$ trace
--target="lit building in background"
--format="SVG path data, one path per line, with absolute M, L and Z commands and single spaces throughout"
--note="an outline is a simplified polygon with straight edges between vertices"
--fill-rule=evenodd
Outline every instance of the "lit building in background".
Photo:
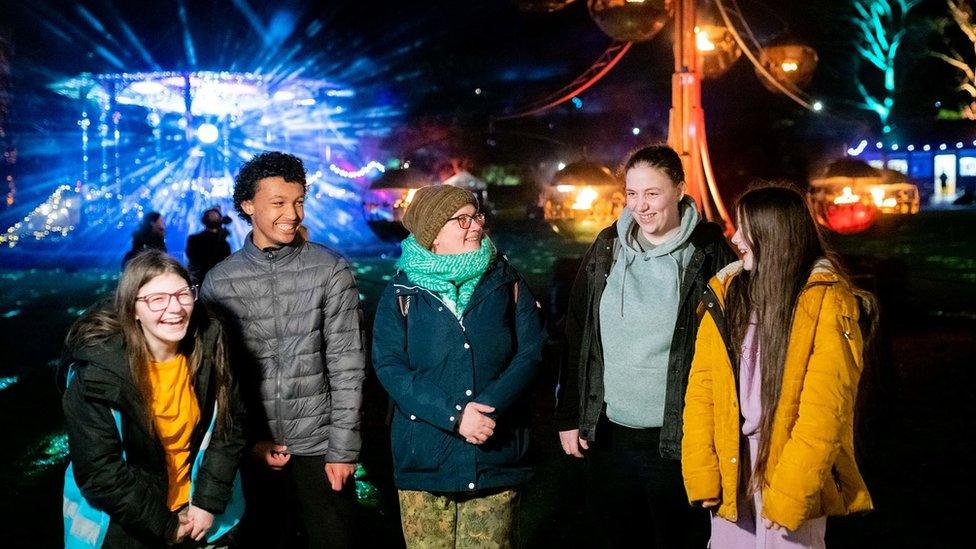
M 544 214 L 544 218 L 557 232 L 585 240 L 592 238 L 595 234 L 617 219 L 626 203 L 623 185 L 606 166 L 587 161 L 578 161 L 560 167 L 549 184 L 542 191 L 539 198 Z
M 923 206 L 945 206 L 970 201 L 976 187 L 976 136 L 964 131 L 966 137 L 960 137 L 958 132 L 946 132 L 940 139 L 908 139 L 899 142 L 864 139 L 850 146 L 847 151 L 849 157 L 858 159 L 879 170 L 885 169 L 903 174 L 907 181 L 918 186 Z

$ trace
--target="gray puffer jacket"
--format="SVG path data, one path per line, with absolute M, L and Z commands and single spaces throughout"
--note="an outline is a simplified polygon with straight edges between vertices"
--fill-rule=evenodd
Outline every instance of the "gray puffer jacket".
M 271 440 L 288 447 L 290 453 L 307 456 L 324 455 L 327 462 L 356 463 L 361 445 L 361 409 L 365 362 L 359 295 L 353 275 L 346 261 L 323 246 L 298 239 L 290 245 L 275 249 L 260 250 L 248 234 L 243 248 L 214 267 L 207 275 L 201 290 L 202 299 L 226 316 L 225 325 L 230 336 L 233 367 L 240 381 L 242 397 L 248 407 L 247 435 L 250 441 Z

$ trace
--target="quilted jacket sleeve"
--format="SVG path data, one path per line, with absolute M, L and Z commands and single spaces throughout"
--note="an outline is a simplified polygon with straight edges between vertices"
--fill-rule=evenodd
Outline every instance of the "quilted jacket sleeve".
M 857 321 L 857 311 L 853 295 L 842 286 L 836 285 L 824 295 L 819 317 L 816 323 L 813 347 L 803 382 L 797 419 L 764 494 L 764 516 L 794 531 L 818 504 L 820 492 L 825 482 L 830 482 L 831 468 L 840 449 L 843 429 L 852 422 L 857 389 L 862 365 L 860 354 L 862 340 Z
M 365 354 L 361 322 L 362 314 L 357 286 L 350 268 L 344 260 L 339 260 L 331 277 L 324 306 L 325 330 L 326 366 L 330 387 L 332 406 L 332 416 L 329 428 L 329 448 L 326 455 L 326 461 L 332 463 L 355 463 L 358 459 L 361 446 L 361 423 L 362 389 L 365 376 Z
M 693 503 L 721 497 L 721 483 L 718 454 L 714 444 L 715 430 L 713 379 L 713 369 L 726 353 L 724 344 L 714 320 L 710 314 L 706 314 L 702 320 L 698 333 L 686 394 L 683 416 L 684 427 L 681 448 L 681 465 L 684 482 L 689 501 Z

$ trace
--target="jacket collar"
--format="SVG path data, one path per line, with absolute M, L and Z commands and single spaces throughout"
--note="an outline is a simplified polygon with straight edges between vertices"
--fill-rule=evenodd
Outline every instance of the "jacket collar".
M 276 248 L 268 248 L 262 249 L 253 243 L 253 231 L 250 231 L 244 240 L 244 255 L 249 259 L 257 263 L 263 264 L 282 263 L 286 262 L 295 257 L 301 249 L 305 246 L 306 242 L 300 234 L 296 236 L 292 243 Z
M 716 223 L 703 220 L 699 220 L 688 240 L 697 250 L 704 250 L 715 245 L 718 242 L 724 239 L 722 232 L 722 227 Z M 597 242 L 611 243 L 618 240 L 618 236 L 617 221 L 602 230 L 596 237 Z
M 470 310 L 497 288 L 518 279 L 517 273 L 504 256 L 498 254 L 488 267 L 476 287 L 468 303 L 466 310 Z M 398 270 L 393 279 L 393 283 L 400 286 L 398 295 L 412 295 L 417 293 L 419 285 L 410 280 L 408 276 L 404 271 Z
M 114 388 L 100 396 L 111 401 L 120 402 L 123 389 L 127 391 L 136 388 L 127 362 L 124 342 L 121 335 L 113 335 L 100 344 L 92 346 L 69 349 L 68 354 L 71 362 L 89 363 L 83 374 L 87 380 L 100 381 L 103 392 L 107 386 Z M 203 359 L 194 379 L 194 386 L 201 403 L 206 397 L 207 387 L 214 353 L 207 351 L 203 353 Z M 205 350 L 213 349 L 221 328 L 217 320 L 208 314 L 203 316 L 205 324 L 201 344 Z
M 732 280 L 743 272 L 743 260 L 738 260 L 718 271 L 709 284 L 719 300 L 724 306 L 726 292 Z M 808 278 L 805 288 L 816 284 L 833 284 L 843 281 L 831 261 L 826 258 L 821 258 L 814 265 Z

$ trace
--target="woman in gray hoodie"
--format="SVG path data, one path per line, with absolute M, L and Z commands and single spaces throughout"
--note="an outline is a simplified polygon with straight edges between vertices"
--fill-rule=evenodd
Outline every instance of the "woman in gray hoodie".
M 707 515 L 688 506 L 683 489 L 680 468 L 681 417 L 698 321 L 696 309 L 707 283 L 718 270 L 736 259 L 719 225 L 702 220 L 691 197 L 685 194 L 684 174 L 679 156 L 667 146 L 659 145 L 637 150 L 624 165 L 627 205 L 616 223 L 602 231 L 584 258 L 571 292 L 566 331 L 567 347 L 562 371 L 557 417 L 561 445 L 567 455 L 587 459 L 587 494 L 593 521 L 604 534 L 593 540 L 599 545 L 620 546 L 635 539 L 645 540 L 650 547 L 704 547 L 708 536 Z

